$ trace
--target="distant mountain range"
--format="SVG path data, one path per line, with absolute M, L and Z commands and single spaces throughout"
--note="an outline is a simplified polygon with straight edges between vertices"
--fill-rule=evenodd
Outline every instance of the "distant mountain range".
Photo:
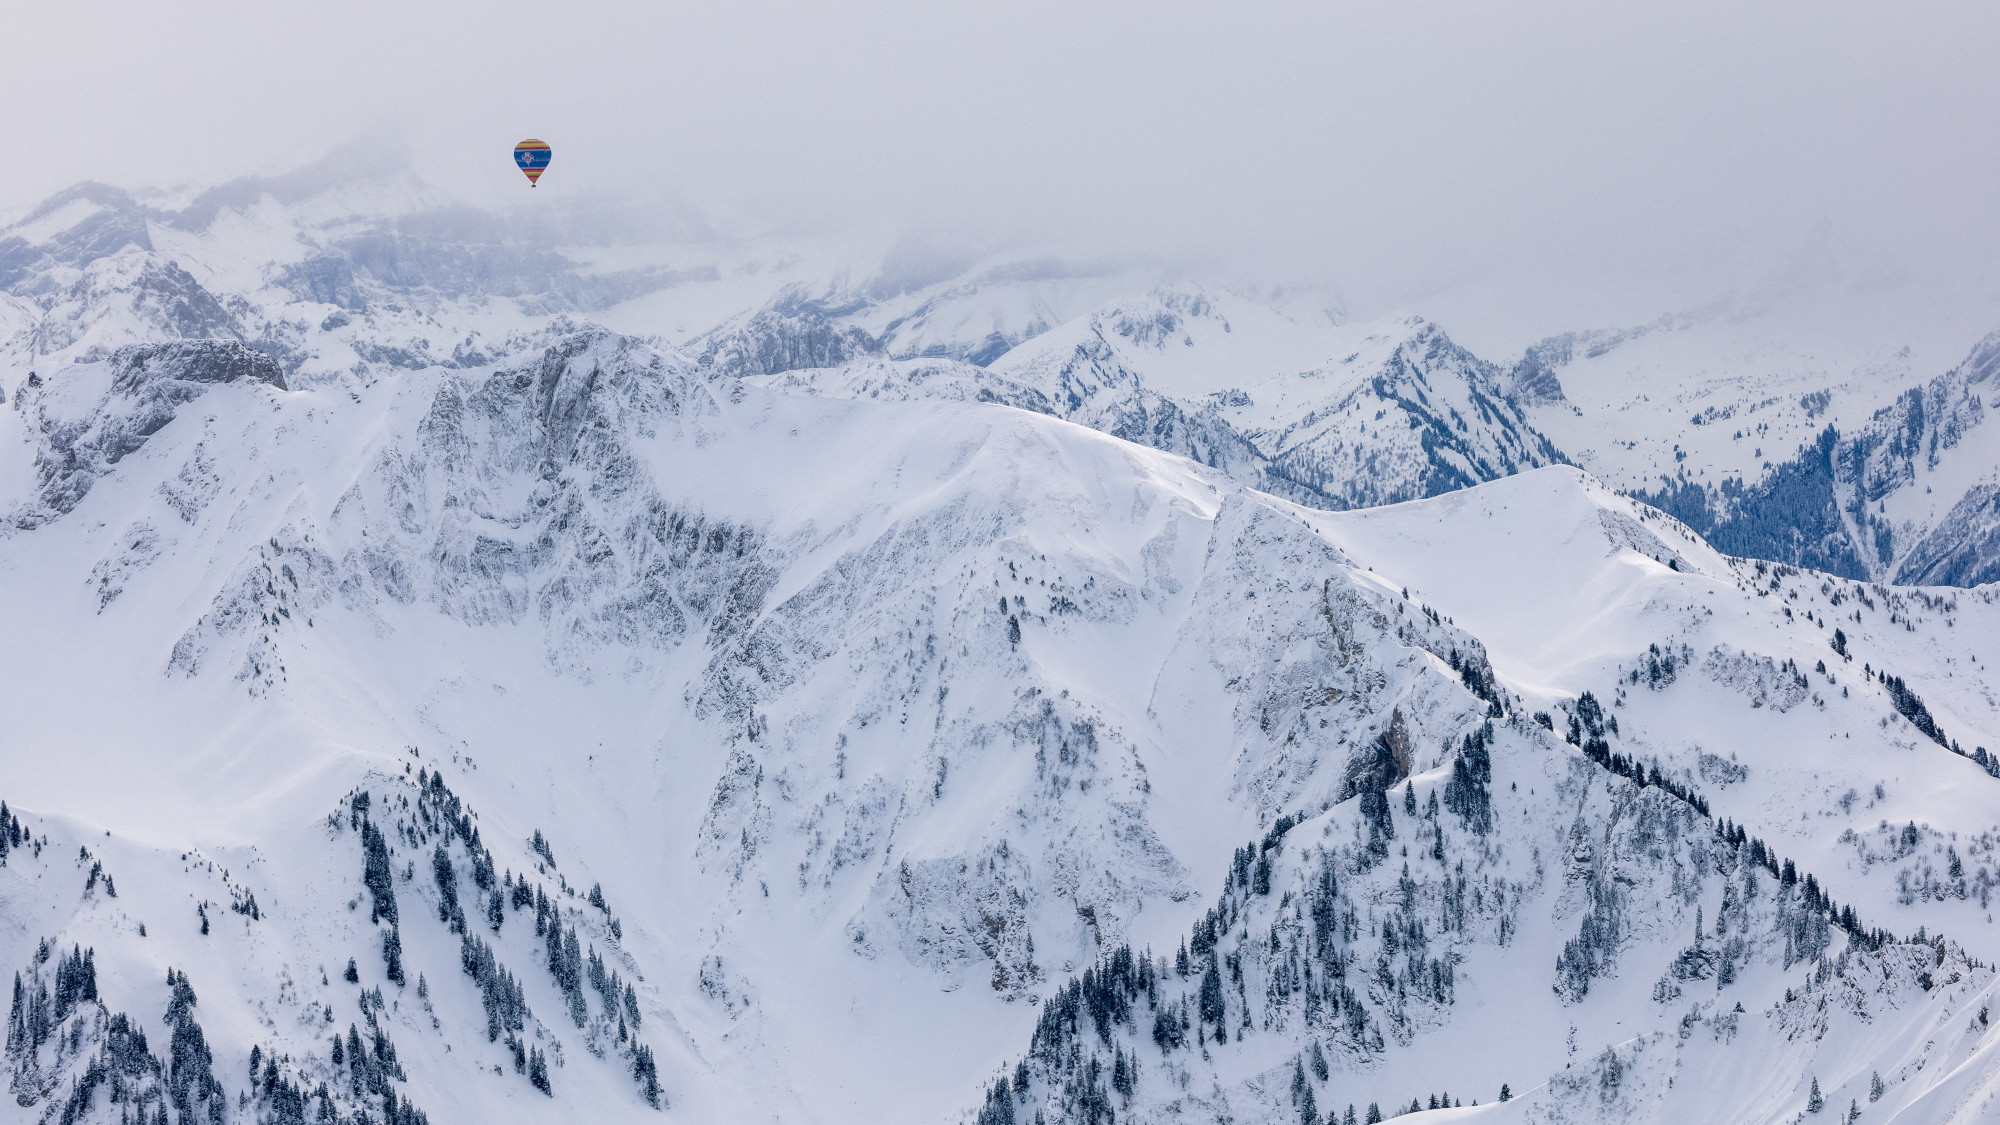
M 1671 512 L 1732 552 L 1869 580 L 1976 586 L 2000 578 L 2000 442 L 1982 422 L 1995 397 L 2000 335 L 1966 342 L 1962 361 L 1927 373 L 1903 350 L 1817 348 L 1727 304 L 1630 328 L 1562 333 L 1494 363 L 1454 343 L 1444 326 L 1416 318 L 1354 324 L 1324 295 L 1273 292 L 1180 278 L 1144 266 L 1017 255 L 906 264 L 893 254 L 846 258 L 830 248 L 725 240 L 701 224 L 628 206 L 498 216 L 452 203 L 399 170 L 336 159 L 282 177 L 234 182 L 180 200 L 143 203 L 118 188 L 86 183 L 54 196 L 0 233 L 7 390 L 36 367 L 152 338 L 242 340 L 301 377 L 479 365 L 553 315 L 603 319 L 720 372 L 834 394 L 991 395 L 1227 470 L 1232 478 L 1311 506 L 1344 509 L 1434 495 L 1534 467 L 1571 462 Z M 890 377 L 884 362 L 930 361 L 923 380 Z
M 412 1125 L 461 1121 L 1228 1122 L 1977 1122 L 2000 1115 L 2000 946 L 1990 914 L 2000 872 L 1999 546 L 1994 337 L 1932 372 L 1916 350 L 1772 344 L 1782 331 L 1734 306 L 1542 340 L 1505 363 L 1479 357 L 1425 318 L 1355 321 L 1330 298 L 1024 254 L 934 261 L 802 240 L 732 240 L 687 219 L 558 206 L 533 217 L 480 214 L 387 167 L 354 179 L 335 163 L 168 200 L 83 184 L 0 230 L 0 971 L 12 974 L 5 1119 L 56 1125 Z

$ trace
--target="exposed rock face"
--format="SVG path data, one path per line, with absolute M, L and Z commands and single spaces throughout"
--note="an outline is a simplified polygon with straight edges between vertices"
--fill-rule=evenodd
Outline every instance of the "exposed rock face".
M 877 359 L 850 363 L 840 367 L 793 370 L 750 379 L 756 384 L 777 391 L 868 401 L 912 401 L 921 399 L 993 403 L 1050 415 L 1058 413 L 1045 395 L 1039 390 L 992 370 L 953 360 L 901 360 Z
M 882 345 L 862 329 L 833 322 L 811 306 L 785 303 L 758 312 L 738 326 L 719 330 L 695 348 L 700 366 L 723 375 L 758 376 L 810 369 L 830 368 L 886 354 Z
M 51 514 L 65 514 L 79 503 L 97 479 L 175 419 L 180 408 L 218 385 L 239 382 L 262 384 L 282 392 L 287 389 L 283 371 L 270 355 L 238 342 L 222 340 L 181 340 L 123 347 L 101 361 L 73 365 L 26 389 L 18 406 L 30 415 L 39 440 L 35 461 L 43 510 L 20 513 L 16 520 L 30 526 Z
M 1898 583 L 1971 587 L 2000 581 L 2000 483 L 1983 483 L 1971 487 L 1938 524 L 1906 554 L 1895 578 Z
M 1570 361 L 1577 339 L 1573 334 L 1544 340 L 1526 349 L 1523 356 L 1508 373 L 1507 386 L 1509 396 L 1524 407 L 1556 403 L 1564 400 L 1563 389 L 1557 373 L 1558 369 Z
M 265 383 L 279 390 L 287 390 L 284 374 L 276 360 L 263 351 L 235 341 L 187 340 L 122 347 L 109 358 L 114 371 L 113 391 L 130 394 L 139 393 L 142 388 L 169 382 L 200 384 L 214 384 L 246 379 Z
M 81 347 L 90 352 L 165 339 L 242 339 L 245 335 L 236 317 L 186 270 L 174 262 L 132 247 L 118 254 L 94 260 L 69 283 L 43 297 L 44 308 L 31 333 L 31 351 L 36 356 L 52 355 Z
M 32 229 L 74 213 L 75 217 L 48 236 L 32 239 L 17 233 L 0 235 L 0 290 L 35 289 L 34 281 L 53 267 L 82 267 L 133 246 L 150 251 L 153 247 L 144 212 L 125 190 L 99 183 L 81 183 L 52 196 L 24 217 L 16 227 Z
M 1343 371 L 1330 367 L 1324 375 L 1337 389 L 1314 402 L 1301 401 L 1302 415 L 1284 426 L 1255 430 L 1251 436 L 1272 459 L 1275 470 L 1328 496 L 1330 507 L 1355 508 L 1433 496 L 1534 468 L 1564 463 L 1563 455 L 1525 419 L 1520 405 L 1508 398 L 1500 369 L 1468 353 L 1435 325 L 1419 323 L 1383 357 Z
M 776 301 L 674 345 L 542 314 L 666 285 L 667 272 L 587 267 L 552 234 L 426 204 L 415 217 L 285 226 L 312 183 L 242 182 L 168 217 L 102 191 L 77 191 L 0 247 L 0 370 L 0 799 L 0 977 L 22 981 L 0 1065 L 22 1110 L 45 1125 L 110 1125 L 132 1112 L 240 1124 L 533 1115 L 686 1120 L 1345 1123 L 1347 1104 L 1490 1100 L 1510 1081 L 1526 1121 L 1795 1121 L 1813 1089 L 1919 1125 L 1976 1101 L 2000 1051 L 1989 900 L 2000 887 L 1987 639 L 2000 633 L 2000 589 L 1895 589 L 1724 556 L 1684 526 L 1563 466 L 1523 404 L 1569 406 L 1555 372 L 1619 338 L 1590 332 L 1546 341 L 1512 369 L 1485 362 L 1421 319 L 1365 326 L 1306 360 L 1328 317 L 1189 286 L 1114 300 L 1043 267 Z M 1896 400 L 1865 442 L 1836 434 L 1731 512 L 1786 534 L 1775 555 L 1848 544 L 1852 482 L 1895 504 L 1984 438 L 1995 351 L 1986 344 L 1949 377 Z M 1998 498 L 1989 480 L 1909 553 L 1911 572 L 1950 581 L 1993 577 Z M 265 220 L 285 235 L 285 263 L 164 258 Z

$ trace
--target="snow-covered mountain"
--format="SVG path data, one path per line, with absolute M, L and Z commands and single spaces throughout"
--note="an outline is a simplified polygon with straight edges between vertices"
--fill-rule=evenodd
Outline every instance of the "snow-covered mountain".
M 951 309 L 953 333 L 931 324 L 918 347 L 888 313 L 918 299 L 904 293 L 887 302 L 840 283 L 811 296 L 794 287 L 711 331 L 695 347 L 760 357 L 744 371 L 831 395 L 892 393 L 880 379 L 843 370 L 850 362 L 921 358 L 962 364 L 959 376 L 893 392 L 960 397 L 973 385 L 1018 397 L 1017 384 L 1040 392 L 1051 412 L 1114 435 L 1201 461 L 1248 485 L 1312 506 L 1338 510 L 1422 498 L 1548 464 L 1579 463 L 1618 488 L 1669 510 L 1735 553 L 1864 579 L 1971 585 L 1994 581 L 1992 500 L 2000 458 L 1982 424 L 1992 399 L 1992 328 L 1926 343 L 1927 357 L 1960 348 L 1944 373 L 1927 377 L 1910 345 L 1886 353 L 1876 340 L 1835 337 L 1812 349 L 1816 325 L 1801 326 L 1770 310 L 1722 305 L 1623 330 L 1587 330 L 1546 338 L 1501 364 L 1477 356 L 1423 317 L 1357 322 L 1300 294 L 1261 294 L 1119 272 L 1079 277 L 1039 261 L 986 263 L 919 291 L 929 310 Z M 1129 293 L 1080 310 L 1080 295 L 1122 287 Z M 843 341 L 832 354 L 813 353 L 830 332 Z
M 1520 386 L 1533 385 L 1530 420 L 1576 461 L 1616 486 L 1664 506 L 1735 553 L 1827 569 L 1853 578 L 1968 585 L 1994 581 L 1991 514 L 1981 516 L 2000 456 L 1984 418 L 1994 399 L 1995 340 L 1990 322 L 1955 326 L 1956 317 L 1907 311 L 1908 343 L 1861 337 L 1826 315 L 1802 327 L 1780 310 L 1725 304 L 1626 330 L 1571 333 L 1532 346 L 1515 368 Z M 1837 306 L 1839 293 L 1812 296 Z
M 368 190 L 320 170 L 170 200 L 81 187 L 6 228 L 1 427 L 0 964 L 16 973 L 5 1051 L 10 1121 L 280 1122 L 540 1119 L 852 1121 L 1359 1120 L 1418 1108 L 1436 1120 L 1777 1122 L 1816 1112 L 1909 1122 L 1984 1121 L 2000 1111 L 1990 895 L 1999 880 L 2000 708 L 1985 662 L 2000 630 L 1995 586 L 1889 586 L 1720 552 L 1684 523 L 1572 466 L 1551 413 L 1577 401 L 1576 351 L 1485 362 L 1426 321 L 1354 324 L 1319 300 L 1016 259 L 855 283 L 816 270 L 832 249 L 729 241 L 704 230 L 468 214 L 405 178 Z M 1838 519 L 1883 520 L 1919 482 L 1967 480 L 1960 534 L 1909 549 L 1929 580 L 1981 578 L 1992 503 L 1973 471 L 1992 366 L 1984 350 L 1826 451 Z
M 1877 282 L 1754 290 L 1634 326 L 1567 331 L 1508 355 L 1482 357 L 1421 316 L 1351 320 L 1332 291 L 1210 283 L 1145 263 L 1034 252 L 967 253 L 857 241 L 729 238 L 681 208 L 599 200 L 493 214 L 459 204 L 418 182 L 391 153 L 341 153 L 291 174 L 145 198 L 95 183 L 62 192 L 0 231 L 0 328 L 11 368 L 162 337 L 252 340 L 296 377 L 484 364 L 554 316 L 577 315 L 656 342 L 725 374 L 772 378 L 821 393 L 998 394 L 1022 406 L 1026 386 L 1062 417 L 1225 470 L 1233 479 L 1311 506 L 1341 509 L 1424 497 L 1547 464 L 1578 463 L 1618 489 L 1666 508 L 1731 552 L 1860 578 L 1967 585 L 1994 580 L 1996 454 L 1987 431 L 1995 312 L 1972 297 L 1947 306 L 1885 291 Z M 928 359 L 921 385 L 842 368 Z
M 982 397 L 1047 412 L 1124 439 L 1199 461 L 1255 488 L 1315 507 L 1343 509 L 1425 497 L 1564 459 L 1527 421 L 1498 367 L 1470 355 L 1436 326 L 1417 320 L 1355 330 L 1321 308 L 1302 316 L 1241 295 L 1186 285 L 1153 289 L 1141 297 L 1116 301 L 1012 346 L 983 365 L 932 357 L 921 369 L 931 375 L 916 383 L 882 379 L 880 359 L 889 345 L 828 315 L 830 302 L 786 295 L 764 310 L 723 327 L 698 344 L 704 356 L 717 356 L 718 369 L 765 377 L 782 374 L 791 389 L 836 396 Z

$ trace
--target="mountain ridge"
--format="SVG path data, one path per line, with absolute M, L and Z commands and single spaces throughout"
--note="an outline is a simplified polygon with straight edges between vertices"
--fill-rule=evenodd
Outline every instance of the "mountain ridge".
M 1406 502 L 1341 510 L 1327 492 L 1272 495 L 1260 384 L 1186 397 L 1263 314 L 1241 295 L 1173 291 L 1038 334 L 988 364 L 909 356 L 835 307 L 756 305 L 712 334 L 638 336 L 487 300 L 401 304 L 357 276 L 358 310 L 268 287 L 215 299 L 238 331 L 190 338 L 131 290 L 61 348 L 10 338 L 4 420 L 0 741 L 7 763 L 0 953 L 22 979 L 4 1059 L 22 1121 L 112 1121 L 128 1110 L 223 1121 L 524 1119 L 544 1113 L 798 1120 L 1152 1120 L 1197 1113 L 1279 1123 L 1454 1094 L 1430 1119 L 1791 1121 L 1812 1096 L 1912 1124 L 1990 1111 L 1994 940 L 1996 719 L 1980 642 L 2000 633 L 1996 588 L 1898 587 L 1724 554 L 1680 521 L 1547 454 L 1509 368 L 1480 361 L 1427 321 L 1393 331 L 1293 317 L 1304 348 L 1341 335 L 1356 360 L 1314 377 L 1307 440 L 1395 419 L 1412 466 L 1457 465 L 1464 484 L 1430 496 L 1423 470 L 1383 477 Z M 1102 432 L 1155 409 L 1238 447 L 1188 442 L 1188 428 Z M 206 292 L 245 263 L 191 260 L 185 274 Z

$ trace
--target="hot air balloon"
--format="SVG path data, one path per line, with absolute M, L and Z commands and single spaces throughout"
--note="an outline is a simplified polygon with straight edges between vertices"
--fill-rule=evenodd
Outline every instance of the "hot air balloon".
M 535 186 L 540 176 L 551 161 L 551 148 L 546 142 L 536 139 L 528 139 L 517 144 L 514 149 L 514 158 L 517 165 L 530 181 L 531 188 Z

